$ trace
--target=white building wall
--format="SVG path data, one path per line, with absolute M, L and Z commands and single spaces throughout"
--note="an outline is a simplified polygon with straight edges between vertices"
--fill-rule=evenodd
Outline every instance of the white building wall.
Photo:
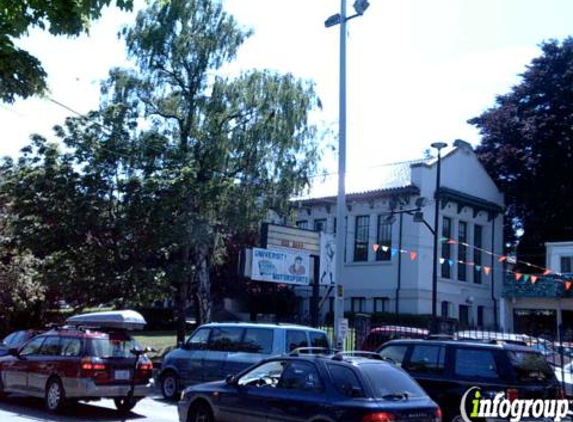
M 364 312 L 372 312 L 373 298 L 388 297 L 390 311 L 394 312 L 397 282 L 397 255 L 389 261 L 375 261 L 375 253 L 372 246 L 376 241 L 378 216 L 390 212 L 387 198 L 357 203 L 349 203 L 346 248 L 346 261 L 343 274 L 345 310 L 351 311 L 351 297 L 362 297 L 366 299 Z M 402 249 L 416 251 L 417 257 L 413 260 L 406 254 L 402 254 L 402 269 L 400 299 L 400 313 L 430 314 L 432 310 L 432 283 L 433 235 L 424 224 L 414 222 L 411 215 L 403 214 Z M 470 322 L 477 323 L 478 306 L 483 307 L 484 325 L 492 325 L 494 316 L 491 287 L 493 278 L 498 309 L 498 320 L 502 317 L 499 308 L 503 276 L 501 264 L 490 255 L 482 252 L 482 266 L 490 266 L 494 268 L 489 276 L 482 273 L 482 284 L 473 283 L 473 267 L 467 267 L 468 281 L 457 281 L 457 264 L 453 265 L 450 279 L 442 279 L 440 267 L 438 263 L 438 294 L 437 313 L 441 315 L 441 301 L 449 301 L 449 317 L 458 318 L 459 305 L 470 305 Z M 472 152 L 458 148 L 442 158 L 442 186 L 503 206 L 503 197 Z M 452 222 L 452 238 L 457 239 L 459 222 L 464 220 L 468 225 L 468 244 L 473 245 L 474 225 L 479 224 L 482 228 L 482 249 L 501 254 L 503 243 L 502 215 L 498 215 L 492 220 L 488 212 L 480 211 L 476 216 L 469 206 L 459 210 L 457 204 L 448 203 L 444 209 L 440 208 L 440 218 L 438 232 L 441 238 L 443 216 L 449 217 Z M 420 188 L 421 195 L 429 201 L 423 210 L 425 220 L 433 227 L 435 206 L 434 197 L 437 165 L 412 166 L 411 183 Z M 368 262 L 353 262 L 356 216 L 368 215 L 370 220 Z M 296 220 L 308 220 L 310 229 L 315 219 L 328 218 L 328 232 L 332 232 L 337 208 L 334 204 L 330 207 L 316 206 L 309 210 L 300 209 Z M 399 216 L 392 228 L 392 248 L 398 248 L 399 236 Z M 451 245 L 452 259 L 457 260 L 457 245 Z M 473 248 L 468 247 L 467 261 L 473 261 Z M 404 209 L 414 208 L 415 196 Z M 327 303 L 322 311 L 329 311 Z M 492 229 L 495 240 L 492 246 Z

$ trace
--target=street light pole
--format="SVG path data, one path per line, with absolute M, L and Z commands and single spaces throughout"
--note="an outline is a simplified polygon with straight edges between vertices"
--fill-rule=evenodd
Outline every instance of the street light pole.
M 339 133 L 338 182 L 337 213 L 336 235 L 335 276 L 334 322 L 334 342 L 336 348 L 342 348 L 342 341 L 339 328 L 339 321 L 344 317 L 344 296 L 342 278 L 344 266 L 345 245 L 346 239 L 345 214 L 346 209 L 345 186 L 346 150 L 346 24 L 348 20 L 362 15 L 369 6 L 368 0 L 356 0 L 353 7 L 357 13 L 347 18 L 346 7 L 346 0 L 341 0 L 340 14 L 333 15 L 326 20 L 325 26 L 329 27 L 339 24 L 340 28 L 339 101 Z
M 441 150 L 448 145 L 443 142 L 437 142 L 430 145 L 437 150 L 437 168 L 435 198 L 434 227 L 433 233 L 434 237 L 433 262 L 432 285 L 432 316 L 433 322 L 435 325 L 437 314 L 437 272 L 438 268 L 437 264 L 438 260 L 438 235 L 439 213 L 439 201 L 440 197 L 439 193 L 441 180 Z

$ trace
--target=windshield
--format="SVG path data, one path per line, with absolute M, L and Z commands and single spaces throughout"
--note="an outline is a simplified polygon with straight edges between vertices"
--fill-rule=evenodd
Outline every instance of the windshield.
M 90 339 L 89 343 L 90 347 L 89 352 L 90 356 L 102 358 L 133 358 L 134 356 L 130 351 L 132 348 L 141 349 L 138 343 L 133 339 L 129 337 L 112 337 L 96 338 Z
M 414 380 L 402 371 L 394 367 L 385 364 L 375 363 L 369 363 L 359 366 L 372 387 L 375 398 L 384 398 L 388 399 L 405 398 L 413 398 L 428 397 L 422 389 Z
M 508 353 L 516 374 L 516 379 L 518 383 L 529 383 L 543 381 L 549 381 L 555 379 L 555 376 L 548 364 L 540 353 L 516 351 L 509 351 Z

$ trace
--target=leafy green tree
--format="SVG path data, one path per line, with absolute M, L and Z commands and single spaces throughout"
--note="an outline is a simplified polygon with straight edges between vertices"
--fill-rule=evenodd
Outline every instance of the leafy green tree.
M 542 44 L 542 55 L 534 59 L 522 75 L 522 81 L 508 93 L 497 97 L 495 106 L 468 122 L 479 127 L 483 140 L 476 151 L 480 159 L 505 195 L 509 233 L 521 228 L 523 234 L 518 241 L 518 253 L 521 260 L 544 266 L 544 242 L 573 240 L 573 205 L 570 200 L 573 195 L 573 180 L 570 176 L 573 169 L 573 38 L 567 38 L 563 42 L 551 41 Z
M 90 21 L 98 19 L 101 15 L 101 10 L 112 3 L 112 0 L 14 0 L 1 0 L 0 5 L 0 100 L 11 103 L 18 97 L 26 98 L 32 95 L 42 94 L 47 89 L 46 80 L 47 75 L 38 59 L 25 50 L 17 47 L 16 42 L 19 38 L 27 34 L 30 29 L 35 27 L 48 30 L 53 35 L 75 36 L 88 31 Z M 130 10 L 133 6 L 133 0 L 115 0 L 116 6 L 123 10 Z
M 251 33 L 240 28 L 232 17 L 225 13 L 218 2 L 207 0 L 176 0 L 169 2 L 157 1 L 139 14 L 133 27 L 124 32 L 130 57 L 137 65 L 136 69 L 114 69 L 103 91 L 108 95 L 103 105 L 126 104 L 140 112 L 150 128 L 149 132 L 168 140 L 169 157 L 159 178 L 168 201 L 164 206 L 172 212 L 165 231 L 170 234 L 168 249 L 170 264 L 167 268 L 168 279 L 177 289 L 176 301 L 179 309 L 179 336 L 184 335 L 183 307 L 191 294 L 198 309 L 200 323 L 211 319 L 211 295 L 210 270 L 224 254 L 227 229 L 247 230 L 258 224 L 271 209 L 283 214 L 287 211 L 289 198 L 307 184 L 309 173 L 314 171 L 318 157 L 316 128 L 308 124 L 308 113 L 320 105 L 311 83 L 298 80 L 291 75 L 282 75 L 267 71 L 249 71 L 234 79 L 221 76 L 218 71 L 225 64 L 235 58 L 238 48 Z

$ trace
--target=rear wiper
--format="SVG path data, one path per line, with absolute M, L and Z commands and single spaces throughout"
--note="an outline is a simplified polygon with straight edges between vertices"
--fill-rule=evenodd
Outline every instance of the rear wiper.
M 386 400 L 408 400 L 409 396 L 409 393 L 407 392 L 400 392 L 398 393 L 393 393 L 384 395 L 384 396 L 381 397 Z

